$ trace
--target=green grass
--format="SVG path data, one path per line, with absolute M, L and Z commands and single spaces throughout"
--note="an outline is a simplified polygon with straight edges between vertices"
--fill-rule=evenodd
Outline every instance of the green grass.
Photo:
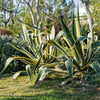
M 91 99 L 98 96 L 94 96 L 98 93 L 94 88 L 85 87 L 87 89 L 85 90 L 84 91 L 84 87 L 77 83 L 74 82 L 65 86 L 58 86 L 62 83 L 61 82 L 65 80 L 64 78 L 60 78 L 48 79 L 50 80 L 46 79 L 44 81 L 40 82 L 34 87 L 33 88 L 34 81 L 35 83 L 36 76 L 34 76 L 33 80 L 30 81 L 28 76 L 20 76 L 18 79 L 14 80 L 12 79 L 12 75 L 6 74 L 4 74 L 0 79 L 0 100 L 99 100 L 100 98 L 95 99 Z

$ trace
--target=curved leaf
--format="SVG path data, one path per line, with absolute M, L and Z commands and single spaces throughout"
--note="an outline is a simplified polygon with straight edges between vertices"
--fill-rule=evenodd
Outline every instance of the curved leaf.
M 74 45 L 74 40 L 71 33 L 70 32 L 68 28 L 65 24 L 61 16 L 61 22 L 62 28 L 64 32 L 64 34 L 67 40 L 68 40 L 68 44 L 73 47 Z
M 75 20 L 74 11 L 74 7 L 73 10 L 73 16 L 72 29 L 72 33 L 75 40 L 77 40 L 76 31 L 76 27 Z
M 46 67 L 41 66 L 39 70 L 39 71 L 36 81 L 34 85 L 35 86 L 39 80 L 44 70 L 45 72 L 46 68 Z
M 66 61 L 65 60 L 65 65 L 67 69 L 68 70 L 71 77 L 73 80 L 73 61 L 74 60 L 70 59 Z
M 55 40 L 59 39 L 64 33 L 63 31 L 60 31 L 55 38 Z
M 94 62 L 89 65 L 96 73 L 100 73 L 100 64 L 96 61 Z
M 47 75 L 51 72 L 56 72 L 63 73 L 67 73 L 68 75 L 68 71 L 63 70 L 58 68 L 54 68 L 50 69 L 51 68 L 44 70 L 39 80 L 41 80 L 42 81 L 46 76 Z
M 79 41 L 81 42 L 87 39 L 91 40 L 91 38 L 86 36 L 83 36 L 79 37 L 76 41 L 76 42 Z
M 76 33 L 78 39 L 81 35 L 80 28 L 79 15 L 79 7 L 77 7 L 77 11 L 76 24 Z
M 51 68 L 57 65 L 60 65 L 65 63 L 59 62 L 53 62 L 55 63 L 47 64 L 45 65 L 40 67 L 38 75 L 36 81 L 34 85 L 35 86 L 40 79 L 40 78 L 42 74 L 42 73 L 46 71 L 47 68 Z M 42 76 L 44 77 L 45 76 L 48 74 L 48 70 L 46 73 L 43 74 L 46 74 Z
M 30 77 L 31 80 L 31 70 L 30 65 L 26 65 L 26 70 L 28 74 Z
M 79 72 L 81 70 L 81 66 L 80 66 L 78 62 L 77 64 L 77 61 L 73 59 L 73 64 L 77 69 Z
M 84 57 L 81 44 L 79 40 L 78 39 L 75 43 L 75 47 L 78 55 L 81 61 L 82 66 L 84 63 Z
M 46 71 L 45 69 L 41 75 L 40 79 L 38 80 L 42 81 L 46 76 L 47 75 L 51 72 L 52 72 L 52 70 L 46 69 Z
M 29 43 L 28 39 L 27 32 L 25 24 L 22 24 L 23 34 L 26 42 L 27 41 Z
M 25 71 L 20 71 L 16 72 L 13 76 L 13 79 L 16 79 L 19 75 L 23 74 L 27 74 L 26 73 Z
M 91 44 L 92 49 L 95 48 L 96 48 L 100 47 L 100 41 L 98 41 Z
M 50 39 L 54 39 L 55 37 L 55 27 L 53 26 L 51 31 L 50 38 Z
M 14 57 L 11 57 L 7 59 L 4 67 L 2 71 L 0 72 L 3 73 L 5 71 L 8 66 L 14 59 Z
M 49 40 L 51 41 L 47 41 L 58 50 L 65 55 L 68 60 L 69 58 L 69 57 L 66 52 L 66 51 L 62 46 L 57 43 L 57 41 Z
M 23 59 L 28 61 L 35 64 L 33 65 L 35 66 L 37 62 L 37 58 L 36 60 L 32 60 L 32 59 L 26 57 L 22 57 L 18 56 L 19 57 L 13 57 L 14 59 L 21 60 L 22 59 L 23 61 Z
M 20 49 L 9 43 L 7 43 L 3 46 L 5 47 L 7 44 L 11 46 L 15 49 L 21 52 L 26 55 L 30 58 L 34 60 L 34 56 L 30 53 L 23 47 L 23 50 Z M 3 47 L 3 49 L 4 49 L 4 48 Z M 35 55 L 35 54 L 34 53 L 34 55 Z

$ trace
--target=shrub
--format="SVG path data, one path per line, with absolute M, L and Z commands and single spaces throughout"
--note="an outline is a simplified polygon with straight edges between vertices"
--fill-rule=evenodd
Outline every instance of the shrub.
M 86 72 L 86 74 L 85 72 L 82 78 L 82 82 L 83 80 L 84 82 L 85 83 L 90 86 L 91 86 L 91 85 L 96 87 L 100 87 L 100 73 L 98 74 L 92 73 L 94 72 L 90 73 Z
M 2 51 L 3 47 L 6 43 L 12 43 L 14 45 L 19 46 L 20 45 L 17 39 L 16 41 L 15 38 L 5 35 L 1 35 L 3 36 L 0 35 L 0 71 L 2 70 L 5 65 L 6 59 L 12 56 L 17 55 L 15 56 L 20 55 L 21 55 L 23 54 L 19 52 L 9 45 L 6 46 L 3 52 Z M 13 61 L 9 66 L 9 68 L 7 68 L 6 72 L 10 72 L 14 71 L 23 70 L 24 66 L 23 68 L 24 64 L 23 64 L 19 61 L 15 61 L 17 62 Z M 2 52 L 3 54 L 1 54 Z
M 6 29 L 1 29 L 0 27 L 0 35 L 5 35 L 10 36 L 11 35 L 12 37 L 13 33 L 12 32 Z

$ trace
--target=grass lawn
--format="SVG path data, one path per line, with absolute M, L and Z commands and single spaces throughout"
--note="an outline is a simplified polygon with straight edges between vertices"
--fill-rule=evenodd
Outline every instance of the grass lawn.
M 29 77 L 27 76 L 20 76 L 18 79 L 14 80 L 12 79 L 12 75 L 8 74 L 4 74 L 0 79 L 0 100 L 100 100 L 100 96 L 98 95 L 100 95 L 99 91 L 100 93 L 100 88 L 97 89 L 89 87 L 85 87 L 79 84 L 74 82 L 65 86 L 58 86 L 62 83 L 61 82 L 65 80 L 64 78 L 60 79 L 59 78 L 53 79 L 45 79 L 44 81 L 40 82 L 34 87 L 33 88 L 34 81 L 35 83 L 36 76 L 33 78 L 31 79 L 35 79 L 30 81 Z

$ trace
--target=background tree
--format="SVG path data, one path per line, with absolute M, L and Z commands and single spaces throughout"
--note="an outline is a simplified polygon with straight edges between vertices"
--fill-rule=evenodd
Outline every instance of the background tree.
M 60 32 L 58 31 L 61 30 L 61 27 L 59 19 L 60 15 L 63 15 L 65 18 L 65 20 L 67 16 L 67 18 L 66 22 L 69 21 L 69 17 L 70 18 L 72 14 L 71 13 L 71 9 L 72 9 L 74 5 L 72 4 L 74 4 L 73 0 L 70 0 L 68 3 L 68 0 L 46 0 L 45 13 L 47 15 L 45 21 L 46 19 L 46 23 L 45 27 L 49 28 L 53 26 L 51 25 L 54 25 L 56 29 L 56 33 Z
M 1 0 L 0 4 L 1 6 L 0 5 L 0 10 L 4 17 L 1 16 L 1 20 L 3 24 L 5 21 L 5 27 L 6 27 L 11 30 L 14 32 L 12 33 L 17 33 L 17 31 L 21 30 L 21 23 L 20 25 L 17 19 L 16 21 L 16 17 L 18 19 L 22 19 L 22 21 L 30 24 L 31 25 L 37 26 L 36 25 L 37 21 L 39 20 L 39 28 L 45 28 L 52 29 L 50 28 L 54 25 L 57 30 L 56 31 L 57 34 L 60 29 L 61 31 L 61 28 L 59 18 L 61 12 L 59 11 L 62 10 L 62 15 L 66 18 L 67 16 L 67 21 L 71 17 L 71 13 L 70 9 L 73 7 L 73 0 L 69 0 L 69 2 L 66 0 Z M 28 26 L 27 26 L 28 29 L 32 28 Z M 5 17 L 6 21 L 4 19 Z M 20 11 L 19 13 L 17 12 Z
M 92 8 L 92 12 L 91 15 L 94 20 L 94 24 L 95 24 L 94 30 L 98 36 L 98 37 L 100 41 L 100 0 L 91 0 L 90 5 L 91 3 Z
M 29 16 L 31 14 L 32 23 L 29 24 L 33 24 L 35 27 L 37 22 L 39 19 L 39 28 L 45 27 L 50 29 L 54 24 L 56 28 L 60 30 L 61 29 L 59 25 L 60 25 L 59 23 L 59 19 L 58 19 L 60 15 L 60 10 L 61 8 L 63 12 L 61 13 L 64 15 L 66 16 L 64 17 L 68 17 L 67 15 L 70 8 L 72 8 L 73 2 L 73 0 L 72 0 L 69 2 L 66 0 L 22 0 L 24 1 L 20 0 L 18 1 L 23 4 L 24 4 L 25 8 L 24 18 L 23 16 L 22 19 L 25 19 L 25 15 L 26 13 L 26 17 L 29 10 L 30 12 Z M 45 19 L 44 17 L 45 15 Z
M 94 23 L 93 22 L 93 18 L 91 17 L 91 13 L 89 7 L 90 9 L 89 3 L 90 5 L 90 0 L 79 0 L 85 9 L 88 19 L 89 24 L 89 28 L 91 33 L 92 43 L 94 39 L 93 38 L 93 28 L 92 28 Z
M 20 6 L 19 8 L 19 2 L 18 4 L 17 0 L 0 0 L 0 16 L 1 14 L 0 19 L 0 23 L 1 21 L 0 25 L 1 27 L 6 28 L 10 30 L 15 34 L 18 30 L 17 26 L 18 27 L 20 26 L 16 23 L 17 21 L 15 19 L 16 12 L 17 14 L 20 10 L 19 11 Z
M 14 24 L 13 13 L 14 4 L 13 6 L 13 0 L 1 0 L 0 3 L 0 9 L 1 13 L 0 20 L 3 25 L 3 27 L 7 28 L 6 27 L 9 22 L 12 24 Z
M 19 0 L 20 3 L 24 4 L 26 10 L 28 8 L 30 10 L 31 18 L 32 18 L 32 23 L 34 26 L 36 26 L 37 21 L 39 20 L 39 28 L 41 28 L 43 26 L 41 25 L 43 20 L 43 15 L 45 15 L 43 14 L 43 5 L 44 5 L 44 0 Z M 40 12 L 40 3 L 42 4 L 42 7 Z M 40 2 L 41 1 L 41 2 Z

